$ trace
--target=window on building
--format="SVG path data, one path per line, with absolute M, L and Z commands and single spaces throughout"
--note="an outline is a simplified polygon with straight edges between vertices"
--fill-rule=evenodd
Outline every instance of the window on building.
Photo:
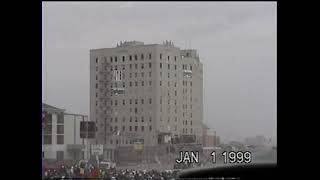
M 64 114 L 63 113 L 59 113 L 57 116 L 57 123 L 59 124 L 63 124 L 64 122 Z
M 122 70 L 125 70 L 125 65 L 122 65 Z M 121 75 L 121 74 L 120 73 L 120 75 Z
M 64 134 L 64 125 L 57 125 L 57 134 Z
M 177 100 L 175 100 L 175 105 L 177 105 Z
M 139 130 L 138 129 L 138 126 L 135 126 L 135 131 Z
M 113 60 L 113 57 L 110 57 L 110 61 L 112 64 Z
M 132 78 L 132 73 L 129 73 L 129 78 Z
M 135 110 L 135 114 L 139 113 L 138 112 L 136 107 Z
M 98 63 L 98 58 L 96 58 L 96 63 Z
M 149 81 L 149 86 L 153 85 L 152 84 L 152 81 Z
M 152 73 L 150 72 L 149 72 L 149 76 L 150 78 Z
M 176 62 L 177 57 L 175 55 L 174 59 Z
M 160 59 L 162 59 L 162 54 L 160 54 Z
M 122 86 L 125 87 L 125 82 L 124 83 L 123 81 Z
M 115 56 L 115 62 L 117 62 L 117 56 Z
M 139 59 L 137 57 L 137 55 L 134 55 L 135 60 Z
M 152 131 L 152 126 L 150 125 L 149 127 L 149 131 Z
M 149 59 L 151 59 L 151 53 L 149 53 Z
M 110 120 L 110 122 L 113 122 L 113 117 L 111 117 Z
M 113 127 L 111 125 L 110 127 L 110 131 L 112 132 L 113 131 Z
M 47 144 L 52 144 L 52 135 L 50 134 L 48 135 L 44 135 L 44 142 L 42 143 Z
M 192 70 L 192 65 L 190 65 L 190 70 Z
M 162 104 L 162 98 L 160 98 L 160 104 Z
M 132 55 L 130 55 L 129 58 L 130 61 L 132 61 Z
M 64 135 L 57 135 L 57 144 L 64 144 Z
M 177 96 L 177 91 L 175 89 L 175 96 Z
M 152 117 L 149 117 L 149 122 L 153 121 L 152 120 Z
M 138 64 L 135 64 L 135 69 L 139 68 L 138 67 Z
M 96 82 L 96 89 L 98 89 L 98 84 Z
M 125 117 L 123 117 L 123 122 L 125 122 Z
M 160 81 L 160 86 L 162 86 L 162 81 Z
M 129 85 L 131 88 L 132 86 L 132 82 L 130 80 Z
M 177 82 L 176 81 L 174 87 L 178 86 L 177 85 Z
M 170 60 L 170 56 L 168 56 L 168 62 Z
M 170 81 L 168 81 L 168 87 L 170 87 Z
M 141 126 L 141 131 L 144 132 L 144 126 Z
M 137 72 L 135 72 L 135 78 L 137 78 Z
M 135 99 L 135 104 L 138 104 L 138 99 Z
M 144 99 L 141 99 L 141 104 L 144 104 Z
M 128 121 L 132 122 L 132 117 L 130 115 L 130 120 Z
M 129 102 L 129 104 L 132 104 L 132 99 L 130 99 Z
M 149 104 L 152 104 L 152 98 L 149 98 Z
M 193 133 L 193 129 L 191 127 L 190 131 L 191 135 Z
M 144 63 L 141 64 L 141 69 L 144 69 Z
M 115 106 L 119 105 L 118 104 L 118 101 L 116 99 L 115 101 Z
M 129 131 L 132 131 L 132 126 L 129 126 Z
M 168 122 L 170 122 L 170 117 L 168 117 Z
M 110 143 L 111 144 L 113 144 L 113 140 L 111 138 Z
M 138 82 L 136 80 L 135 82 L 135 86 L 137 87 L 138 86 Z
M 138 118 L 136 116 L 135 118 L 135 122 L 138 122 Z
M 129 69 L 132 69 L 132 64 L 129 64 Z
M 160 77 L 162 77 L 162 72 L 160 70 Z
M 175 70 L 177 70 L 177 65 L 175 65 Z
M 144 54 L 141 54 L 141 60 L 145 59 L 144 58 Z
M 125 100 L 124 98 L 122 104 L 125 105 Z
M 98 71 L 98 67 L 96 67 L 96 71 Z
M 122 131 L 125 131 L 125 126 L 122 126 Z
M 170 64 L 168 64 L 168 71 L 170 68 Z
M 144 117 L 142 116 L 141 118 L 141 122 L 144 122 Z
M 141 72 L 141 77 L 144 77 L 144 72 Z
M 190 82 L 190 86 L 192 86 L 192 82 Z
M 160 63 L 160 68 L 162 68 L 162 63 Z
M 149 67 L 150 69 L 152 65 L 150 64 L 152 63 L 149 63 Z
M 96 80 L 98 80 L 98 76 L 96 74 Z
M 170 78 L 170 73 L 168 73 L 168 78 Z
M 141 85 L 144 86 L 144 81 L 143 82 L 142 80 Z

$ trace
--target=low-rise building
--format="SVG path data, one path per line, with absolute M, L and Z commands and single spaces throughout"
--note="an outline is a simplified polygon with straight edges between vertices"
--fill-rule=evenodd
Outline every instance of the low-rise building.
M 77 160 L 82 159 L 88 159 L 89 155 L 89 142 L 85 138 L 80 138 L 80 121 L 88 121 L 88 116 L 79 114 L 74 114 L 65 112 L 65 110 L 43 103 L 42 106 L 43 121 L 42 140 L 42 157 L 44 160 L 51 161 Z

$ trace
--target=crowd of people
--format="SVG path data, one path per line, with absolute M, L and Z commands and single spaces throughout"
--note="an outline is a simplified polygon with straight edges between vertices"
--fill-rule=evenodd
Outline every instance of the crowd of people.
M 80 164 L 74 163 L 70 165 L 63 164 L 58 168 L 44 168 L 43 175 L 43 179 L 54 179 L 58 178 L 65 179 L 90 178 L 96 178 L 108 180 L 171 180 L 176 179 L 178 175 L 178 171 L 165 171 L 161 172 L 156 170 L 144 170 L 124 169 L 108 168 L 102 167 L 98 167 L 89 163 L 84 163 Z

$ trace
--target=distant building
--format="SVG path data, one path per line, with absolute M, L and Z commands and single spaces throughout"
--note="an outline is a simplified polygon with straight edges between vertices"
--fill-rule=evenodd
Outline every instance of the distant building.
M 250 137 L 245 139 L 245 144 L 249 146 L 262 146 L 266 144 L 267 142 L 266 138 L 264 136 L 260 135 L 259 135 L 255 137 Z
M 203 133 L 202 138 L 203 138 L 202 142 L 202 146 L 205 147 L 215 147 L 219 145 L 220 143 L 220 137 L 216 135 L 216 132 L 210 129 L 207 125 L 203 124 Z
M 52 161 L 75 160 L 83 159 L 87 159 L 89 154 L 89 145 L 86 139 L 80 138 L 80 121 L 88 121 L 88 116 L 79 114 L 66 113 L 64 109 L 62 109 L 43 103 L 42 106 L 43 120 L 42 141 L 42 158 L 45 160 Z

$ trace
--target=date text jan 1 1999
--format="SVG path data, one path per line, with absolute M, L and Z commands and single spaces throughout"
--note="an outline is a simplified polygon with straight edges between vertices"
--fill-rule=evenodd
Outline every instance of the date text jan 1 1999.
M 225 151 L 220 154 L 219 154 L 214 151 L 212 151 L 210 155 L 211 157 L 211 162 L 216 164 L 217 158 L 219 155 L 224 163 L 251 163 L 252 161 L 251 151 L 230 151 L 229 152 Z M 189 163 L 200 163 L 200 153 L 197 151 L 180 151 L 179 154 L 179 159 L 174 160 L 179 164 L 182 163 L 188 164 Z

